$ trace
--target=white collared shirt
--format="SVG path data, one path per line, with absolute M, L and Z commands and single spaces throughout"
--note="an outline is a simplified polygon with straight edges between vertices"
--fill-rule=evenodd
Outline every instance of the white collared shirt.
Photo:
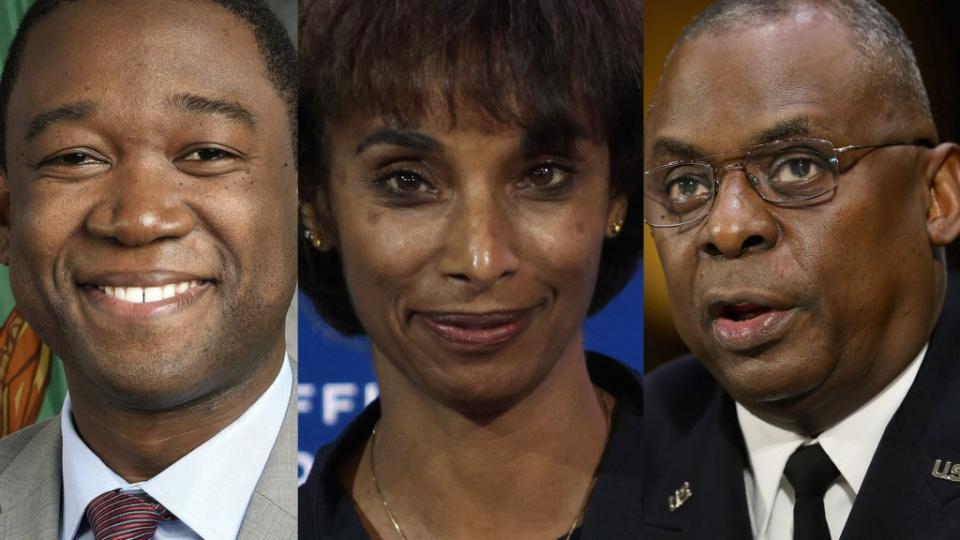
M 72 422 L 70 401 L 68 395 L 61 414 L 63 494 L 60 528 L 60 540 L 93 540 L 93 534 L 88 526 L 78 533 L 87 506 L 92 499 L 105 492 L 117 489 L 145 492 L 162 504 L 179 519 L 161 522 L 155 536 L 158 540 L 177 539 L 191 539 L 216 540 L 237 538 L 248 504 L 279 433 L 289 402 L 293 381 L 289 358 L 285 358 L 283 364 L 274 381 L 249 409 L 227 427 L 149 480 L 134 484 L 128 483 L 108 467 L 79 437 Z
M 814 439 L 768 424 L 737 403 L 736 410 L 750 460 L 750 468 L 744 470 L 747 501 L 754 537 L 759 540 L 793 540 L 793 520 L 794 490 L 783 474 L 788 459 L 800 445 L 819 443 L 842 475 L 824 494 L 825 515 L 832 539 L 839 538 L 881 439 L 884 431 L 912 385 L 927 349 L 926 344 L 915 359 L 883 390 L 849 416 Z

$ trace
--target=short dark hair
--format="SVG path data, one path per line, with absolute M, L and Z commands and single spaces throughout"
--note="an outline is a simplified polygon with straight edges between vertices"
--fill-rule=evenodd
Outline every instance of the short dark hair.
M 880 82 L 886 98 L 899 103 L 904 114 L 918 116 L 933 123 L 929 101 L 911 43 L 897 19 L 884 7 L 874 0 L 718 0 L 697 16 L 683 31 L 673 48 L 703 33 L 717 34 L 762 21 L 776 20 L 792 14 L 803 5 L 820 6 L 835 14 L 843 25 L 851 30 L 852 44 L 863 56 L 862 66 Z
M 204 0 L 221 6 L 247 23 L 253 32 L 264 62 L 268 77 L 285 101 L 290 119 L 292 140 L 296 142 L 297 76 L 297 54 L 292 42 L 281 22 L 263 0 Z M 27 39 L 32 29 L 42 20 L 66 3 L 74 3 L 85 0 L 36 0 L 22 19 L 9 49 L 0 79 L 0 171 L 7 169 L 6 136 L 7 113 L 11 94 L 18 76 Z
M 607 141 L 611 160 L 611 189 L 628 196 L 627 220 L 619 237 L 605 241 L 590 313 L 598 311 L 624 287 L 636 271 L 642 248 L 640 184 L 642 123 L 642 0 L 558 0 L 546 2 L 514 0 L 399 0 L 391 3 L 368 0 L 302 0 L 300 14 L 300 44 L 301 74 L 299 126 L 300 199 L 311 202 L 327 186 L 326 131 L 331 122 L 351 113 L 363 113 L 393 119 L 402 124 L 420 118 L 440 98 L 452 122 L 456 122 L 456 105 L 466 102 L 477 106 L 490 120 L 536 130 L 548 127 L 562 139 L 573 140 L 576 112 L 585 111 L 594 133 Z M 337 251 L 319 252 L 306 244 L 302 220 L 299 257 L 300 287 L 311 298 L 320 315 L 333 327 L 346 335 L 365 333 L 353 309 Z

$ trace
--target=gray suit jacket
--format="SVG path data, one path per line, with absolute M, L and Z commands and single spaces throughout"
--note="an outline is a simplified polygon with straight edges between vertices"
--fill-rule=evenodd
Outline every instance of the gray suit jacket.
M 61 498 L 61 441 L 60 418 L 55 417 L 0 439 L 0 538 L 19 539 L 58 540 Z M 296 378 L 294 383 L 288 408 L 277 439 L 249 503 L 238 538 L 242 540 L 296 540 L 297 522 L 297 467 L 296 462 L 297 438 Z

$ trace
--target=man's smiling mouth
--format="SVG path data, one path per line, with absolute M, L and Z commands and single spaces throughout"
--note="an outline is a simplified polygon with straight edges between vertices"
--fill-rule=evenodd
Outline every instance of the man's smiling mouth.
M 123 319 L 148 319 L 177 313 L 192 305 L 217 285 L 216 281 L 191 273 L 160 271 L 148 271 L 146 272 L 123 272 L 104 274 L 78 280 L 78 286 L 89 303 L 99 312 L 104 313 L 111 317 Z
M 97 288 L 113 299 L 130 303 L 152 303 L 170 299 L 183 294 L 194 288 L 199 287 L 205 282 L 194 280 L 175 283 L 170 283 L 160 286 L 133 286 L 129 287 L 97 286 Z

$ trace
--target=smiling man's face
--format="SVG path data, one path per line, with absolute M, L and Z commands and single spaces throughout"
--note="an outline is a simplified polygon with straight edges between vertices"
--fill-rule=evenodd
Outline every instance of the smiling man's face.
M 272 377 L 277 364 L 264 359 L 283 354 L 283 318 L 295 286 L 296 212 L 296 175 L 288 117 L 283 99 L 269 80 L 252 29 L 215 3 L 172 0 L 145 2 L 126 0 L 117 2 L 88 1 L 66 4 L 38 24 L 29 36 L 8 111 L 5 227 L 10 239 L 3 253 L 19 308 L 53 350 L 64 357 L 71 389 L 137 409 L 168 408 L 227 391 L 261 375 Z
M 848 414 L 891 381 L 923 346 L 938 312 L 942 268 L 926 231 L 930 192 L 924 180 L 931 151 L 913 146 L 897 146 L 862 152 L 855 164 L 841 172 L 837 189 L 829 199 L 807 207 L 778 206 L 762 200 L 742 170 L 726 172 L 708 215 L 696 224 L 655 230 L 654 235 L 666 276 L 674 318 L 684 340 L 734 398 L 774 422 L 803 431 L 817 431 Z M 645 156 L 647 169 L 693 156 L 672 154 L 669 148 L 695 149 L 702 156 L 729 152 L 730 163 L 744 156 L 736 151 L 767 139 L 812 138 L 830 140 L 836 147 L 911 141 L 935 136 L 922 121 L 903 122 L 876 97 L 881 94 L 862 69 L 862 56 L 849 40 L 850 31 L 833 18 L 817 13 L 716 35 L 705 32 L 680 46 L 666 70 L 648 120 Z

